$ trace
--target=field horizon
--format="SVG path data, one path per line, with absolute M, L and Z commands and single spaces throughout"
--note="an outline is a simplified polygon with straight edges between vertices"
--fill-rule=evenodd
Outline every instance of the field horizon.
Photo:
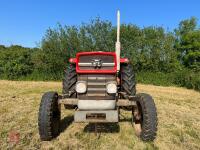
M 73 123 L 73 110 L 66 110 L 62 106 L 61 134 L 56 138 L 51 141 L 46 142 L 42 142 L 39 137 L 37 121 L 40 101 L 43 93 L 49 91 L 57 91 L 61 94 L 62 82 L 24 81 L 14 81 L 0 80 L 0 149 L 89 149 L 94 150 L 103 149 L 159 149 L 163 150 L 174 149 L 179 150 L 200 149 L 200 92 L 178 87 L 167 87 L 150 85 L 138 84 L 137 87 L 137 93 L 149 93 L 154 99 L 157 107 L 158 119 L 158 131 L 156 140 L 154 142 L 146 143 L 138 139 L 132 126 L 130 120 L 130 113 L 126 111 L 122 111 L 122 115 L 120 117 L 121 121 L 117 124 L 103 124 L 99 125 L 100 131 L 101 133 L 99 138 L 95 135 L 92 124 L 82 123 Z M 16 138 L 17 142 L 10 140 L 13 136 Z

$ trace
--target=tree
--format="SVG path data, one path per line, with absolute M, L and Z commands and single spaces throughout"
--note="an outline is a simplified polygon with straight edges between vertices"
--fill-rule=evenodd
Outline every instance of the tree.
M 179 52 L 179 58 L 182 63 L 187 67 L 192 68 L 195 70 L 200 70 L 200 54 L 199 56 L 200 50 L 200 29 L 198 28 L 197 27 L 197 19 L 193 17 L 192 18 L 185 20 L 181 21 L 181 22 L 179 25 L 178 29 L 175 30 L 177 40 L 176 43 L 176 47 Z
M 110 21 L 102 21 L 98 16 L 98 18 L 91 20 L 92 21 L 88 24 L 82 24 L 81 28 L 80 26 L 79 38 L 80 36 L 81 51 L 114 51 L 115 43 L 115 42 L 112 37 L 112 33 L 113 27 Z

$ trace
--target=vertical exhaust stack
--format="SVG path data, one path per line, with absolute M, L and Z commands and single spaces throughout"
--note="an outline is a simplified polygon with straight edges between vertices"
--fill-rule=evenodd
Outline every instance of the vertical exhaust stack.
M 118 9 L 117 14 L 117 40 L 115 45 L 115 49 L 117 60 L 117 71 L 120 71 L 120 51 L 121 47 L 120 40 L 120 12 Z

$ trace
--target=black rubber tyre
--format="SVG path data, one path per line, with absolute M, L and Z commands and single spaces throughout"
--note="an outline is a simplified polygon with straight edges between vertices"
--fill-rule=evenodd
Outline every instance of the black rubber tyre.
M 139 94 L 136 95 L 140 98 L 139 99 L 137 102 L 137 109 L 139 113 L 138 114 L 140 119 L 135 119 L 134 128 L 135 126 L 136 135 L 140 137 L 143 141 L 152 141 L 156 138 L 157 126 L 157 112 L 153 98 L 150 95 L 143 93 Z
M 134 96 L 136 93 L 136 83 L 135 74 L 133 70 L 133 66 L 129 63 L 127 64 L 122 64 L 121 67 L 121 92 L 125 92 L 127 96 Z
M 75 93 L 75 88 L 77 80 L 76 68 L 74 64 L 73 66 L 72 63 L 65 71 L 63 80 L 62 85 L 63 83 L 63 87 L 62 91 L 63 95 L 67 95 L 72 98 L 76 98 L 77 96 L 76 91 Z M 76 107 L 74 106 L 69 105 L 65 105 L 63 106 L 67 109 L 73 109 Z M 69 93 L 72 92 L 74 93 Z
M 38 123 L 39 128 L 39 132 L 41 140 L 45 141 L 49 141 L 55 137 L 59 135 L 60 131 L 60 123 L 61 115 L 60 110 L 58 104 L 58 94 L 55 92 L 46 92 L 42 97 L 39 110 Z

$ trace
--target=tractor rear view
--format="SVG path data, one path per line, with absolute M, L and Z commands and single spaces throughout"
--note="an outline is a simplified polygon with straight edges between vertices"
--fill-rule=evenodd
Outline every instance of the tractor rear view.
M 70 58 L 69 60 L 70 64 L 64 75 L 63 84 L 63 92 L 61 96 L 56 92 L 48 92 L 43 95 L 42 98 L 39 111 L 38 123 L 39 127 L 39 132 L 41 140 L 50 140 L 57 136 L 60 132 L 61 107 L 62 103 L 66 109 L 75 109 L 74 122 L 102 123 L 118 123 L 119 121 L 120 109 L 124 109 L 131 112 L 132 116 L 132 122 L 135 128 L 136 135 L 140 137 L 144 141 L 152 141 L 156 138 L 157 126 L 157 114 L 155 104 L 153 99 L 150 95 L 143 93 L 136 94 L 136 83 L 134 70 L 128 58 L 120 58 L 120 15 L 118 10 L 117 33 L 116 52 L 85 52 L 77 53 L 75 58 Z

